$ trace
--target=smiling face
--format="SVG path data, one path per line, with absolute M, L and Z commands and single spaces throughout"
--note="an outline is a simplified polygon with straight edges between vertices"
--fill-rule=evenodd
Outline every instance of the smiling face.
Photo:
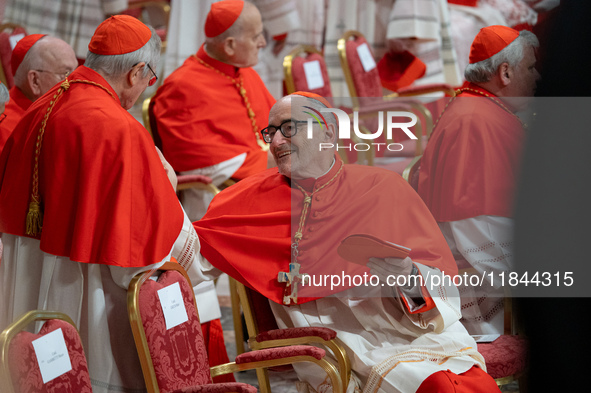
M 270 150 L 278 167 L 280 173 L 293 179 L 316 178 L 328 172 L 334 156 L 334 149 L 320 149 L 320 143 L 332 143 L 334 139 L 334 125 L 320 125 L 314 121 L 312 140 L 307 138 L 307 124 L 300 124 L 296 134 L 290 138 L 284 137 L 280 131 L 276 132 L 271 143 Z M 288 96 L 279 100 L 272 108 L 269 115 L 269 125 L 278 126 L 289 120 L 306 121 L 308 117 L 304 112 L 303 105 L 306 105 L 307 98 Z

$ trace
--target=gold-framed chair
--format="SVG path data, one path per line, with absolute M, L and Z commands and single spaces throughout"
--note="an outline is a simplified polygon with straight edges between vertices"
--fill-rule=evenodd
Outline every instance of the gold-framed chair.
M 10 41 L 12 36 L 26 36 L 27 32 L 24 26 L 8 22 L 0 24 L 0 80 L 10 89 L 14 84 L 14 80 L 11 67 L 12 46 Z
M 286 93 L 289 94 L 299 91 L 305 91 L 317 94 L 328 99 L 332 98 L 332 92 L 326 64 L 323 54 L 315 47 L 308 45 L 298 45 L 284 57 L 283 63 L 284 77 Z M 306 69 L 306 65 L 313 65 L 314 70 L 319 70 L 321 74 L 316 74 L 313 87 L 309 85 L 308 73 Z M 316 86 L 321 83 L 321 86 Z
M 157 269 L 138 274 L 132 279 L 128 291 L 128 308 L 131 326 L 148 392 L 152 393 L 173 391 L 177 389 L 187 389 L 192 386 L 208 385 L 207 390 L 216 389 L 215 385 L 220 385 L 219 393 L 232 391 L 251 392 L 253 388 L 248 385 L 236 383 L 211 384 L 211 377 L 240 371 L 292 364 L 298 362 L 311 362 L 322 368 L 330 378 L 334 391 L 342 392 L 342 382 L 336 367 L 326 359 L 324 350 L 315 347 L 298 345 L 280 348 L 272 348 L 249 352 L 238 356 L 234 362 L 209 368 L 200 325 L 197 307 L 191 282 L 185 270 L 177 262 L 168 262 Z M 177 285 L 180 298 L 176 298 L 169 304 L 175 304 L 174 308 L 183 307 L 186 312 L 186 320 L 167 329 L 165 317 L 159 291 L 173 289 Z M 151 278 L 157 271 L 161 271 L 160 276 L 155 280 Z
M 363 34 L 355 30 L 347 30 L 337 42 L 337 47 L 342 69 L 345 77 L 349 92 L 352 97 L 376 97 L 383 96 L 379 73 L 376 67 L 368 71 L 363 70 L 361 61 L 358 57 L 357 48 L 363 45 L 367 45 L 368 52 L 373 56 L 372 51 L 367 42 Z M 442 83 L 432 84 L 404 88 L 386 95 L 386 97 L 403 97 L 424 96 L 433 93 L 444 93 L 452 98 L 455 94 L 453 87 L 448 84 Z
M 337 45 L 341 66 L 352 101 L 353 110 L 362 111 L 365 106 L 376 106 L 383 109 L 389 106 L 396 107 L 407 107 L 418 116 L 415 133 L 422 136 L 416 142 L 412 140 L 404 141 L 405 148 L 403 152 L 414 152 L 413 156 L 418 156 L 422 154 L 433 127 L 433 117 L 430 111 L 422 101 L 415 96 L 424 96 L 437 92 L 452 96 L 455 94 L 454 90 L 449 84 L 434 84 L 400 89 L 399 91 L 384 95 L 377 66 L 366 70 L 361 59 L 358 49 L 365 45 L 366 51 L 373 58 L 373 53 L 362 33 L 354 30 L 349 30 L 338 40 Z M 410 155 L 401 152 L 405 157 Z M 376 98 L 380 98 L 377 103 Z
M 68 315 L 55 311 L 33 310 L 24 314 L 6 328 L 0 335 L 0 389 L 3 393 L 61 391 L 74 391 L 84 393 L 90 393 L 92 390 L 88 368 L 81 340 L 77 329 L 74 323 Z M 47 335 L 61 329 L 61 334 L 67 353 L 61 353 L 60 356 L 69 356 L 70 364 L 70 371 L 64 369 L 60 375 L 45 376 L 45 381 L 39 364 L 46 362 L 37 357 L 33 342 L 42 338 L 48 340 Z M 45 322 L 37 334 L 31 333 L 25 329 L 33 329 L 30 325 L 41 321 Z
M 298 328 L 278 329 L 267 299 L 256 291 L 252 290 L 236 280 L 230 277 L 230 285 L 234 286 L 239 307 L 233 309 L 233 318 L 240 318 L 240 309 L 244 316 L 248 336 L 247 341 L 248 347 L 253 350 L 282 347 L 293 345 L 320 345 L 329 349 L 336 362 L 344 393 L 347 389 L 351 375 L 351 363 L 342 343 L 336 336 L 336 332 L 327 328 Z M 257 378 L 262 393 L 270 392 L 268 373 L 266 369 L 257 369 Z
M 327 67 L 323 53 L 311 45 L 296 45 L 284 58 L 283 63 L 285 90 L 287 94 L 291 94 L 297 91 L 304 91 L 317 94 L 325 98 L 332 104 L 333 96 Z M 367 161 L 367 152 L 361 151 L 357 152 L 345 149 L 343 146 L 359 142 L 354 135 L 350 140 L 339 140 L 339 149 L 336 150 L 344 163 L 359 163 Z M 316 85 L 310 86 L 308 74 L 310 73 L 315 74 L 313 80 Z M 352 108 L 345 108 L 339 108 L 350 114 Z M 314 66 L 311 68 L 317 72 L 309 71 L 306 67 L 311 64 Z M 321 83 L 321 86 L 316 86 Z

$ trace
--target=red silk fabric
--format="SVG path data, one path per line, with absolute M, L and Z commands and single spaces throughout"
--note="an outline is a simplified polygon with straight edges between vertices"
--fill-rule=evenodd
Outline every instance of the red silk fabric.
M 238 180 L 267 168 L 267 154 L 259 147 L 245 104 L 236 86 L 228 77 L 238 79 L 241 74 L 243 81 L 243 86 L 255 116 L 258 133 L 267 126 L 269 112 L 275 100 L 267 90 L 257 73 L 252 68 L 237 68 L 209 57 L 202 46 L 196 56 L 189 57 L 182 66 L 170 75 L 159 89 L 153 99 L 153 111 L 162 143 L 162 150 L 164 155 L 176 171 L 181 172 L 211 166 L 247 152 L 246 159 L 242 166 L 232 177 Z M 201 64 L 198 59 L 210 65 L 213 69 Z
M 460 94 L 447 108 L 434 129 L 422 159 L 419 177 L 419 193 L 438 222 L 455 221 L 482 215 L 512 217 L 512 205 L 524 134 L 523 128 L 518 118 L 490 99 L 479 94 L 468 91 Z M 467 84 L 469 88 L 476 89 L 492 96 L 492 94 L 472 84 Z
M 4 113 L 6 117 L 0 124 L 0 153 L 7 140 L 27 109 L 34 103 L 26 97 L 15 85 L 10 90 L 10 100 L 6 104 Z
M 41 250 L 54 255 L 69 257 L 72 261 L 131 267 L 145 266 L 160 261 L 168 255 L 182 228 L 183 213 L 174 191 L 166 175 L 148 132 L 121 106 L 116 94 L 99 74 L 82 65 L 68 78 L 93 81 L 109 89 L 114 98 L 101 88 L 85 83 L 72 83 L 54 107 L 47 122 L 39 163 L 39 190 L 44 218 L 40 242 Z M 25 223 L 31 191 L 35 144 L 42 121 L 57 89 L 57 85 L 33 104 L 7 142 L 0 158 L 0 232 L 25 236 Z
M 310 179 L 299 183 L 308 191 L 320 187 L 334 177 L 334 181 L 313 195 L 299 248 L 300 272 L 321 278 L 325 275 L 344 276 L 362 276 L 370 271 L 366 267 L 345 261 L 336 252 L 337 247 L 343 239 L 352 234 L 365 233 L 411 248 L 410 256 L 414 261 L 441 269 L 451 276 L 457 273 L 454 260 L 440 231 L 432 217 L 413 189 L 397 174 L 382 169 L 355 165 L 345 165 L 339 174 L 335 177 L 342 163 L 338 157 L 332 169 L 318 180 Z M 284 284 L 277 281 L 278 271 L 286 272 L 291 259 L 290 248 L 293 236 L 298 227 L 304 196 L 298 188 L 290 186 L 290 180 L 273 168 L 242 181 L 218 194 L 212 202 L 206 215 L 194 224 L 200 239 L 202 254 L 216 267 L 275 302 L 282 305 Z M 327 285 L 298 287 L 298 304 L 345 290 L 355 285 L 346 283 L 332 287 L 329 281 Z

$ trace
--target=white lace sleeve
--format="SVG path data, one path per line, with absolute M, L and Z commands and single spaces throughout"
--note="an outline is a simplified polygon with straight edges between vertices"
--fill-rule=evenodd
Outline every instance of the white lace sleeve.
M 480 273 L 487 272 L 499 273 L 511 271 L 513 267 L 513 220 L 510 218 L 494 216 L 479 216 L 477 217 L 439 224 L 454 254 L 462 257 L 474 268 Z

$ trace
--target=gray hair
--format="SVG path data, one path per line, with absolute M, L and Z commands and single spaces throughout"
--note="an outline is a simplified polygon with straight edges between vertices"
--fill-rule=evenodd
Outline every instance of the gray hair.
M 133 52 L 120 55 L 99 55 L 88 51 L 84 65 L 98 72 L 99 70 L 109 77 L 116 78 L 127 73 L 133 66 L 141 62 L 145 62 L 155 69 L 160 59 L 161 47 L 161 41 L 155 30 L 150 25 L 149 27 L 152 33 L 150 40 L 141 48 Z M 150 72 L 148 68 L 144 67 L 143 74 L 144 78 Z
M 540 45 L 537 37 L 529 31 L 523 30 L 516 39 L 501 51 L 489 58 L 476 63 L 470 64 L 466 67 L 464 74 L 466 81 L 474 83 L 482 83 L 490 81 L 500 65 L 507 62 L 512 68 L 521 62 L 524 57 L 526 48 L 531 47 L 536 48 Z
M 8 89 L 7 88 L 3 83 L 0 83 L 0 104 L 4 104 L 9 101 L 10 98 Z

